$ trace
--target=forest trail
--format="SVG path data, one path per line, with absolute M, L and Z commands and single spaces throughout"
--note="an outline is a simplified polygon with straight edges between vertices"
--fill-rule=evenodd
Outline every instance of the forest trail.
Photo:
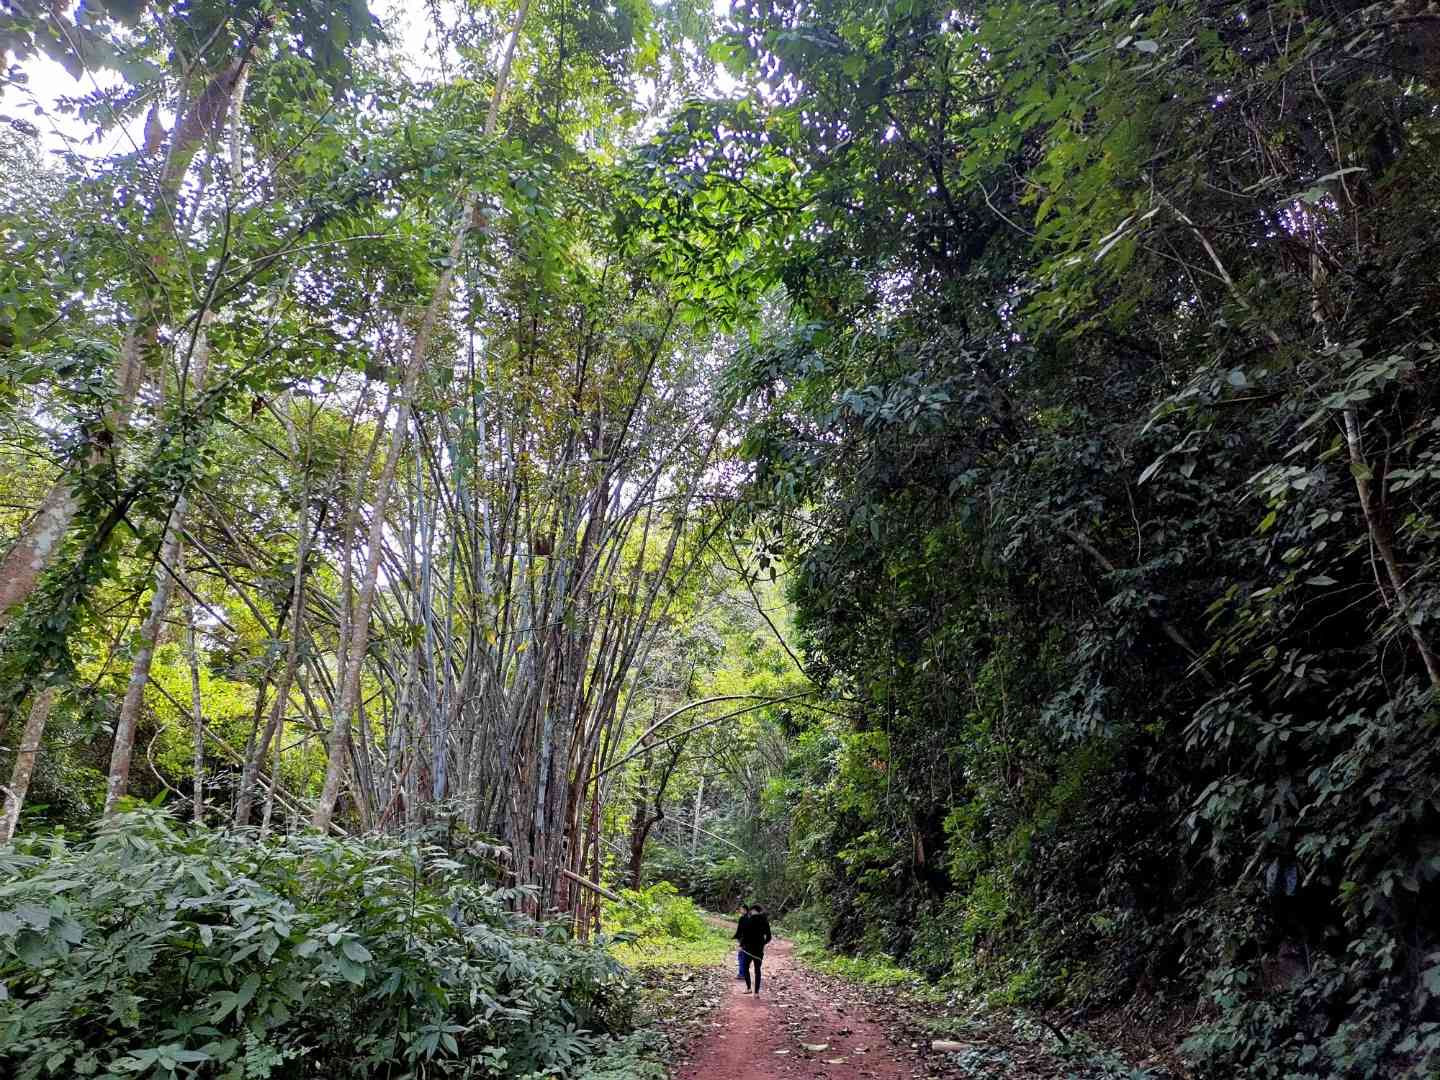
M 744 983 L 731 977 L 731 988 L 712 1019 L 711 1030 L 694 1048 L 694 1058 L 677 1073 L 677 1080 L 898 1080 L 927 1075 L 920 1063 L 902 1063 L 886 1038 L 883 1026 L 868 1016 L 863 1005 L 838 998 L 794 957 L 792 944 L 776 938 L 766 951 L 762 994 L 758 998 L 745 992 Z

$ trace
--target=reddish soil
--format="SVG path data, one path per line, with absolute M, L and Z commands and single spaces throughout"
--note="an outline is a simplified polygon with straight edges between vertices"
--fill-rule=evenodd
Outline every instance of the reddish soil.
M 744 984 L 730 976 L 731 989 L 712 1018 L 709 1033 L 701 1036 L 693 1050 L 693 1060 L 680 1069 L 676 1080 L 904 1080 L 930 1074 L 919 1061 L 887 1040 L 886 1029 L 871 1016 L 861 1001 L 839 997 L 795 960 L 789 943 L 776 939 L 766 950 L 763 991 L 758 998 L 745 992 Z M 807 1049 L 806 1044 L 825 1047 L 819 1050 Z

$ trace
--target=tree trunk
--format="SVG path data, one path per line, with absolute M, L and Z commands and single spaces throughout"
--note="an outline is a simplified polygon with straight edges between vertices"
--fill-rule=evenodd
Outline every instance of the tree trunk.
M 698 780 L 692 819 L 691 852 L 692 859 L 697 853 L 700 835 L 700 823 L 706 779 L 706 775 L 703 770 Z
M 1411 617 L 1412 605 L 1406 584 L 1407 576 L 1395 548 L 1387 510 L 1372 484 L 1372 470 L 1365 458 L 1358 415 L 1352 406 L 1344 410 L 1343 421 L 1348 453 L 1355 486 L 1370 539 L 1384 566 L 1400 619 L 1407 628 L 1420 656 L 1434 692 L 1440 693 L 1440 661 L 1424 635 L 1423 630 Z
M 259 770 L 260 753 L 258 746 L 262 731 L 262 720 L 267 716 L 268 694 L 271 685 L 269 671 L 262 671 L 258 685 L 255 704 L 250 717 L 250 728 L 243 755 L 232 821 L 236 827 L 248 826 Z M 277 634 L 283 632 L 283 619 L 276 629 Z
M 283 707 L 278 711 L 275 728 L 273 756 L 270 779 L 263 807 L 260 831 L 262 837 L 268 834 L 271 826 L 277 790 L 280 783 L 284 728 L 284 711 Z
M 68 474 L 53 483 L 32 520 L 14 543 L 0 564 L 0 624 L 8 622 L 13 612 L 30 594 L 61 543 L 75 514 L 78 502 Z
M 37 511 L 0 562 L 0 627 L 6 625 L 37 586 L 41 576 L 54 559 L 79 507 L 73 472 L 67 471 L 54 482 Z M 141 382 L 140 332 L 133 326 L 125 335 L 116 367 L 117 397 L 105 424 L 106 440 L 91 439 L 92 448 L 86 457 L 86 467 L 93 467 L 107 452 L 106 443 L 113 444 L 128 425 L 129 416 Z
M 425 344 L 418 334 L 399 394 L 398 412 L 372 509 L 365 564 L 358 601 L 350 622 L 350 632 L 333 711 L 326 772 L 310 825 L 319 832 L 327 831 L 333 818 L 342 783 L 351 755 L 351 730 L 360 694 L 360 677 L 368 647 L 369 629 L 378 583 L 378 576 L 385 540 L 385 514 L 408 428 L 409 412 L 422 367 Z M 425 324 L 433 325 L 432 315 L 438 316 L 439 286 Z M 448 265 L 442 275 L 447 291 L 451 271 Z M 452 265 L 458 258 L 457 245 L 452 245 Z M 422 333 L 427 342 L 429 334 L 422 325 Z
M 20 814 L 33 774 L 45 725 L 59 694 L 59 688 L 51 686 L 34 697 L 17 752 L 10 785 L 5 792 L 7 799 L 3 815 L 0 819 L 0 845 L 7 844 L 12 840 L 17 829 Z
M 311 546 L 311 532 L 309 518 L 309 477 L 308 470 L 302 486 L 299 538 L 289 606 L 291 617 L 291 635 L 287 645 L 286 659 L 272 704 L 270 716 L 263 733 L 249 749 L 244 763 L 234 818 L 236 826 L 249 825 L 261 764 L 273 739 L 276 743 L 276 764 L 272 771 L 270 792 L 278 781 L 279 739 L 283 726 L 283 718 L 299 666 L 302 635 L 304 628 L 305 570 Z M 267 808 L 273 800 L 267 795 Z
M 103 814 L 108 817 L 115 813 L 120 800 L 127 792 L 136 731 L 156 647 L 180 567 L 183 531 L 188 508 L 188 495 L 182 490 L 176 499 L 166 525 L 156 563 L 154 583 L 149 610 L 139 632 L 139 646 L 117 724 L 111 758 Z M 207 310 L 201 318 L 192 353 L 193 381 L 197 389 L 203 387 L 208 369 L 209 343 L 207 328 L 210 314 Z
M 204 802 L 204 747 L 205 731 L 201 687 L 199 659 L 196 636 L 194 601 L 186 601 L 186 651 L 191 683 L 192 757 L 193 782 L 192 793 L 192 819 L 196 825 L 203 824 Z
M 351 754 L 351 727 L 359 696 L 360 674 L 368 644 L 369 624 L 377 587 L 379 567 L 383 550 L 385 514 L 409 427 L 414 398 L 434 330 L 449 299 L 450 290 L 467 235 L 474 221 L 478 201 L 472 193 L 464 198 L 446 262 L 432 294 L 408 356 L 390 442 L 374 502 L 365 570 L 359 602 L 351 623 L 350 640 L 329 739 L 326 773 L 310 825 L 318 831 L 327 832 L 333 817 L 345 771 Z M 484 132 L 487 137 L 494 135 L 516 45 L 528 12 L 529 0 L 521 0 L 493 93 Z
M 175 215 L 177 198 L 195 151 L 206 136 L 219 134 L 216 118 L 225 118 L 242 95 L 255 45 L 252 41 L 243 53 L 216 76 L 204 94 L 188 105 L 177 119 L 163 163 L 151 223 L 157 235 L 169 238 L 180 231 Z M 4 626 L 32 592 L 56 555 L 78 507 L 72 470 L 68 469 L 52 486 L 38 511 L 0 562 L 0 627 Z M 116 364 L 116 401 L 104 424 L 109 438 L 91 441 L 92 449 L 85 455 L 86 467 L 93 466 L 111 447 L 118 446 L 140 387 L 144 366 L 141 354 L 145 343 L 155 341 L 156 311 L 147 309 L 135 314 L 126 330 Z M 197 342 L 195 360 L 197 367 L 202 363 Z
M 630 842 L 630 857 L 628 875 L 632 889 L 639 890 L 641 885 L 644 849 L 648 834 L 654 822 L 649 815 L 649 801 L 648 782 L 650 767 L 650 754 L 648 750 L 642 756 L 634 803 Z
M 115 813 L 121 800 L 127 793 L 136 732 L 156 648 L 172 593 L 182 547 L 181 536 L 187 501 L 183 494 L 177 500 L 169 518 L 157 559 L 154 584 L 148 613 L 139 631 L 139 644 L 114 736 L 103 814 L 108 817 Z

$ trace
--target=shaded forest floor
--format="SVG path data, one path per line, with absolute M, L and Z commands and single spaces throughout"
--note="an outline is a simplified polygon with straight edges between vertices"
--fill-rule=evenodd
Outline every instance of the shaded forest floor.
M 767 953 L 764 991 L 758 1000 L 746 994 L 731 965 L 657 965 L 640 972 L 650 997 L 650 1010 L 670 1046 L 667 1056 L 673 1080 L 951 1080 L 955 1078 L 1017 1078 L 1024 1080 L 1170 1080 L 1184 1075 L 1170 1054 L 1145 1056 L 1144 1048 L 1114 1049 L 1123 1033 L 1097 1027 L 1094 1038 L 1076 1029 L 1063 1031 L 1065 1043 L 1033 1018 L 1021 1013 L 984 1010 L 902 986 L 872 987 L 817 970 L 798 955 L 790 942 L 777 940 Z

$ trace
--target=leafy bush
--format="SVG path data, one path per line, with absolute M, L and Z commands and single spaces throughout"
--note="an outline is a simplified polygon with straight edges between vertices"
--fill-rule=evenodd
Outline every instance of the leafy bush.
M 808 964 L 824 973 L 842 978 L 855 983 L 883 987 L 910 985 L 920 989 L 922 977 L 916 972 L 898 965 L 881 954 L 849 955 L 828 951 L 818 937 L 806 935 L 798 938 L 797 952 Z
M 809 905 L 787 912 L 780 918 L 771 920 L 773 925 L 783 937 L 805 937 L 823 940 L 828 927 L 828 911 L 817 905 Z
M 472 882 L 441 849 L 393 841 L 296 836 L 257 841 L 252 835 L 183 829 L 155 811 L 120 816 L 83 847 L 48 840 L 44 849 L 0 849 L 0 853 L 0 1072 L 24 1080 L 42 1077 L 150 1078 L 455 1077 L 487 1078 L 604 1075 L 620 1067 L 639 1077 L 638 1045 L 609 1037 L 629 1025 L 631 990 L 622 968 L 598 949 L 575 945 L 561 927 L 539 925 L 507 909 L 519 894 Z
M 726 912 L 755 895 L 755 868 L 751 862 L 719 844 L 702 845 L 698 852 L 692 853 L 688 847 L 674 847 L 658 842 L 652 844 L 646 859 L 646 877 L 652 880 L 673 882 L 684 893 L 709 910 Z
M 685 941 L 697 941 L 706 935 L 706 926 L 699 910 L 689 898 L 680 896 L 675 886 L 668 882 L 659 882 L 642 890 L 623 890 L 621 902 L 608 902 L 604 909 L 604 921 L 613 933 L 624 935 L 637 942 L 670 938 Z

